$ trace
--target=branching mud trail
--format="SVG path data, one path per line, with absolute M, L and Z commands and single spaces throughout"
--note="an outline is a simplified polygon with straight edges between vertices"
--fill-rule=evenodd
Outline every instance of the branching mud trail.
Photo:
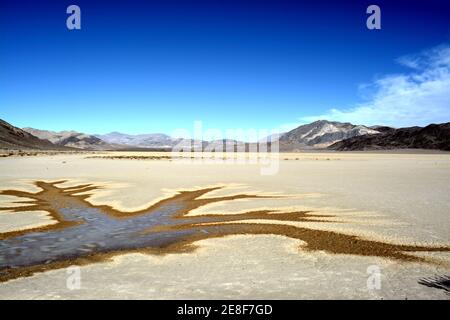
M 47 182 L 38 181 L 34 184 L 43 190 L 36 193 L 14 190 L 2 190 L 0 194 L 25 198 L 15 203 L 24 204 L 16 207 L 0 207 L 0 211 L 7 211 L 17 214 L 24 211 L 47 211 L 57 223 L 32 229 L 0 233 L 0 282 L 74 264 L 86 264 L 107 259 L 115 254 L 135 251 L 155 253 L 184 252 L 195 249 L 194 242 L 203 239 L 241 234 L 267 234 L 280 235 L 304 241 L 306 245 L 301 246 L 301 250 L 320 250 L 336 254 L 347 254 L 382 257 L 404 261 L 427 262 L 424 258 L 408 255 L 408 252 L 421 251 L 450 251 L 450 247 L 436 247 L 409 245 L 398 245 L 368 240 L 340 233 L 286 225 L 284 221 L 309 221 L 324 222 L 332 216 L 315 215 L 311 212 L 302 211 L 290 212 L 279 212 L 275 210 L 262 210 L 230 215 L 216 214 L 207 214 L 196 216 L 186 216 L 191 210 L 216 202 L 233 200 L 272 197 L 259 195 L 245 194 L 217 197 L 201 197 L 221 187 L 208 188 L 191 191 L 182 191 L 145 209 L 133 212 L 123 212 L 106 205 L 93 205 L 87 201 L 92 192 L 101 187 L 90 184 L 67 187 L 57 186 L 66 181 Z M 271 220 L 277 224 L 253 221 L 257 220 Z

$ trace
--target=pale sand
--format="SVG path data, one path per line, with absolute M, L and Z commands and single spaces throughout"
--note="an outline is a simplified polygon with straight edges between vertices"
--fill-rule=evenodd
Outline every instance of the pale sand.
M 39 191 L 30 182 L 37 180 L 53 180 L 68 179 L 67 186 L 82 183 L 93 183 L 105 186 L 89 199 L 93 204 L 108 204 L 125 211 L 137 210 L 179 191 L 220 185 L 226 187 L 204 196 L 209 197 L 243 193 L 287 195 L 281 199 L 248 199 L 211 204 L 195 210 L 190 214 L 214 213 L 231 214 L 260 208 L 313 210 L 317 213 L 337 215 L 335 223 L 300 222 L 300 226 L 333 230 L 396 243 L 418 243 L 450 245 L 450 154 L 307 153 L 303 154 L 281 154 L 279 173 L 271 176 L 261 175 L 259 164 L 204 163 L 200 160 L 186 163 L 166 160 L 100 159 L 86 159 L 87 155 L 60 155 L 22 158 L 12 157 L 0 159 L 0 188 Z M 416 284 L 419 278 L 436 274 L 450 274 L 450 268 L 399 262 L 378 258 L 336 255 L 298 250 L 298 241 L 277 236 L 233 236 L 221 239 L 210 239 L 199 242 L 200 250 L 185 254 L 172 254 L 161 257 L 129 254 L 114 258 L 114 262 L 94 264 L 82 267 L 82 289 L 71 291 L 66 288 L 66 270 L 56 270 L 0 284 L 0 298 L 157 298 L 356 298 L 428 298 L 449 299 L 445 292 Z M 48 216 L 36 213 L 0 214 L 1 233 L 48 223 Z M 378 264 L 382 272 L 382 286 L 380 290 L 367 290 L 367 266 Z M 0 196 L 1 206 L 14 205 L 10 197 Z M 449 254 L 433 254 L 449 262 Z M 148 153 L 126 153 L 133 156 L 148 155 Z

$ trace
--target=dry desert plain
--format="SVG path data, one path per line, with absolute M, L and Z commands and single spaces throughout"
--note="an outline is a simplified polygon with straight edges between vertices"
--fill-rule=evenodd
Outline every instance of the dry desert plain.
M 421 279 L 450 274 L 450 153 L 357 153 L 295 153 L 274 155 L 272 161 L 234 161 L 232 155 L 204 154 L 193 159 L 185 154 L 122 152 L 72 154 L 39 154 L 35 156 L 12 156 L 0 158 L 0 299 L 100 299 L 104 298 L 187 299 L 450 299 L 447 291 L 419 284 Z M 67 286 L 69 266 L 80 265 L 80 288 Z M 262 170 L 271 166 L 271 172 L 262 175 Z

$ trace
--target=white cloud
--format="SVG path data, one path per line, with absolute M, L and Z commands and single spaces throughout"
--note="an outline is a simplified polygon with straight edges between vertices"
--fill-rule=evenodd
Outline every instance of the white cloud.
M 397 61 L 410 69 L 410 73 L 386 75 L 374 81 L 370 84 L 361 86 L 365 90 L 370 89 L 373 93 L 367 101 L 346 109 L 331 109 L 323 115 L 304 117 L 299 120 L 309 122 L 321 119 L 370 125 L 380 124 L 401 127 L 419 125 L 427 125 L 431 123 L 440 123 L 450 121 L 450 45 L 442 45 L 418 54 L 401 57 Z

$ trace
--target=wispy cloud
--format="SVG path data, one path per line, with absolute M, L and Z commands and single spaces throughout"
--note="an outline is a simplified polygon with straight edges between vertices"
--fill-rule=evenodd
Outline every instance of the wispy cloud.
M 430 123 L 440 123 L 450 121 L 450 44 L 445 44 L 417 54 L 409 55 L 400 58 L 396 61 L 410 69 L 408 73 L 386 75 L 361 88 L 372 93 L 369 100 L 346 109 L 334 108 L 323 114 L 299 119 L 306 122 L 322 119 L 370 125 L 381 124 L 399 127 L 418 125 L 426 125 Z

